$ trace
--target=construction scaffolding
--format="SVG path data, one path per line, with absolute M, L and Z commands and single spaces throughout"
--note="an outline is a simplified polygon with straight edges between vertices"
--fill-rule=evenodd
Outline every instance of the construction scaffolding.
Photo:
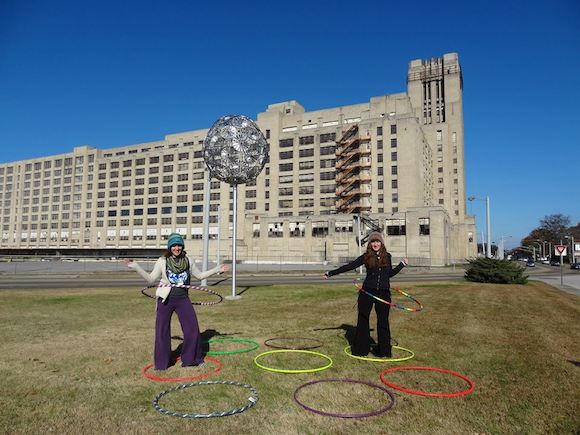
M 336 207 L 338 213 L 353 214 L 358 214 L 370 211 L 371 207 L 370 203 L 371 185 L 372 180 L 370 171 L 371 165 L 371 159 L 370 136 L 360 136 L 358 125 L 352 125 L 337 142 L 336 155 L 336 194 L 337 198 Z

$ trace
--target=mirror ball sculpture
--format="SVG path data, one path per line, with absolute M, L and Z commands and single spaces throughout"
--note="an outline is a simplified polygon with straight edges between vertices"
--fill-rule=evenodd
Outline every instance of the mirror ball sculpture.
M 262 170 L 269 157 L 269 146 L 264 136 L 254 121 L 244 115 L 227 115 L 218 119 L 209 130 L 203 145 L 203 157 L 211 176 L 231 185 L 233 192 L 232 277 L 232 296 L 225 299 L 239 299 L 240 295 L 236 295 L 236 262 L 237 232 L 237 185 L 246 183 L 255 180 Z
M 268 158 L 269 152 L 269 146 L 264 136 L 254 121 L 244 115 L 227 115 L 218 119 L 213 125 L 209 131 L 203 145 L 203 153 L 205 162 L 212 176 L 231 185 L 243 184 L 256 178 L 262 170 Z

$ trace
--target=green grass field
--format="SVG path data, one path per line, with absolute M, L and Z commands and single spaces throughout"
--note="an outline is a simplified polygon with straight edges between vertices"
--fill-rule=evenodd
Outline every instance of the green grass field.
M 421 301 L 425 308 L 419 314 L 391 310 L 391 327 L 394 340 L 417 354 L 411 361 L 392 363 L 364 362 L 345 355 L 345 333 L 352 330 L 356 321 L 356 290 L 350 285 L 295 285 L 252 287 L 244 290 L 241 300 L 196 308 L 203 336 L 247 338 L 261 343 L 259 349 L 244 354 L 218 356 L 224 368 L 206 380 L 230 380 L 251 384 L 260 392 L 258 404 L 241 414 L 219 418 L 189 420 L 160 414 L 150 404 L 155 395 L 181 382 L 157 382 L 144 378 L 140 371 L 152 358 L 154 323 L 154 301 L 141 295 L 138 288 L 121 288 L 74 290 L 8 290 L 0 292 L 0 388 L 1 392 L 0 433 L 254 433 L 258 434 L 443 433 L 577 433 L 580 429 L 580 299 L 536 281 L 524 286 L 465 283 L 408 284 L 400 286 Z M 456 398 L 426 398 L 392 390 L 397 399 L 393 409 L 373 418 L 341 419 L 315 415 L 298 406 L 292 398 L 296 388 L 307 381 L 334 378 L 351 378 L 381 384 L 378 373 L 387 368 L 407 365 L 431 366 L 453 370 L 471 378 L 477 385 L 472 395 Z M 303 337 L 318 340 L 324 345 L 316 350 L 334 359 L 332 368 L 317 373 L 285 374 L 267 372 L 253 365 L 254 356 L 269 349 L 263 342 L 275 336 Z M 379 391 L 360 385 L 324 383 L 302 390 L 300 398 L 310 406 L 331 412 L 350 413 L 371 412 L 386 405 L 386 397 Z M 241 388 L 213 385 L 186 389 L 164 397 L 160 405 L 176 411 L 202 413 L 220 411 L 244 405 L 250 394 Z M 462 390 L 466 385 L 458 379 L 432 372 L 395 372 L 388 379 L 409 388 L 437 392 Z M 326 362 L 318 356 L 299 354 L 275 354 L 261 358 L 261 363 L 279 368 L 314 368 Z M 158 376 L 196 376 L 215 367 L 209 360 L 203 368 L 172 367 Z M 226 351 L 244 348 L 244 343 L 224 342 L 212 344 L 211 351 Z M 174 316 L 174 348 L 180 345 L 181 330 Z M 230 288 L 214 288 L 226 295 Z M 296 346 L 301 340 L 288 340 L 288 344 Z

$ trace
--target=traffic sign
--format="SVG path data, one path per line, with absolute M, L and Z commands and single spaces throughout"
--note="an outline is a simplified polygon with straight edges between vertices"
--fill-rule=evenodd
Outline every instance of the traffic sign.
M 565 245 L 556 245 L 554 246 L 555 250 L 555 254 L 561 256 L 566 256 L 567 254 Z

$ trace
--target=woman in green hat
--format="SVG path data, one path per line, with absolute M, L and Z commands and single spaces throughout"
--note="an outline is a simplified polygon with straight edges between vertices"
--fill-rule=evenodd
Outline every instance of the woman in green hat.
M 171 319 L 173 312 L 176 312 L 183 331 L 183 342 L 181 354 L 181 363 L 183 367 L 190 366 L 195 366 L 203 363 L 200 332 L 197 317 L 188 295 L 188 289 L 181 286 L 190 284 L 192 276 L 199 280 L 204 279 L 216 273 L 229 271 L 229 266 L 223 264 L 204 272 L 199 271 L 191 257 L 187 255 L 184 249 L 184 241 L 181 235 L 177 233 L 173 233 L 168 236 L 167 249 L 164 255 L 157 260 L 151 273 L 147 273 L 139 264 L 131 260 L 126 261 L 127 266 L 135 270 L 150 284 L 159 283 L 156 292 L 157 301 L 155 335 L 154 366 L 156 370 L 165 370 L 171 365 Z

